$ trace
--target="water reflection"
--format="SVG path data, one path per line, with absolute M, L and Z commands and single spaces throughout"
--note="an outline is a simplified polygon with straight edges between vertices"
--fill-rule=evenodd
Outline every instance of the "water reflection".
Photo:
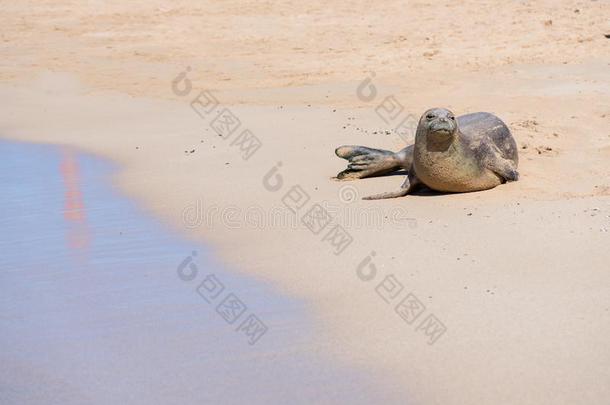
M 64 217 L 67 222 L 66 226 L 67 232 L 67 241 L 70 249 L 83 251 L 87 249 L 89 245 L 90 234 L 88 230 L 85 207 L 81 189 L 80 171 L 78 162 L 75 156 L 75 151 L 71 149 L 64 147 L 61 152 L 60 172 L 63 180 L 65 201 L 64 210 Z
M 365 403 L 387 401 L 390 397 L 368 371 L 343 368 L 316 353 L 325 351 L 315 342 L 315 330 L 301 302 L 282 295 L 262 282 L 224 270 L 205 247 L 185 240 L 146 215 L 107 182 L 115 169 L 103 160 L 65 148 L 17 143 L 0 142 L 0 348 L 0 404 L 60 403 L 65 404 L 270 403 Z M 203 299 L 197 285 L 208 275 L 213 273 L 225 288 L 219 300 L 231 294 L 247 305 L 243 318 L 255 313 L 269 330 L 263 335 L 254 335 L 252 324 L 228 317 L 228 312 Z M 197 280 L 182 280 L 176 271 L 189 254 L 199 273 Z

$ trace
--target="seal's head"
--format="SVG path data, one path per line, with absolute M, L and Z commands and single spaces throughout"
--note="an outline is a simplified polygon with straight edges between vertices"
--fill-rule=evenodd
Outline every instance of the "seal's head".
M 454 114 L 449 110 L 442 108 L 434 108 L 426 111 L 422 116 L 420 120 L 420 126 L 425 129 L 428 136 L 440 140 L 451 138 L 457 131 L 457 122 Z

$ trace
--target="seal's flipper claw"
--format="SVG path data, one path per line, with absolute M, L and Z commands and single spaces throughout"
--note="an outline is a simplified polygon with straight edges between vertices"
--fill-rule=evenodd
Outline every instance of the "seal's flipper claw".
M 519 174 L 517 170 L 512 169 L 505 172 L 503 176 L 505 181 L 508 182 L 518 181 L 519 179 Z

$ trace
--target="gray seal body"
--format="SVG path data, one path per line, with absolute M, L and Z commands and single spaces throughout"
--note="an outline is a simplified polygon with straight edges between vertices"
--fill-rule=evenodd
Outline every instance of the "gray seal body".
M 399 197 L 407 194 L 420 185 L 425 185 L 431 189 L 443 192 L 471 192 L 493 188 L 505 182 L 517 180 L 518 152 L 516 143 L 509 129 L 502 120 L 490 113 L 481 112 L 464 115 L 456 118 L 451 111 L 441 108 L 434 108 L 425 112 L 419 120 L 414 144 L 396 153 L 358 146 L 344 146 L 337 148 L 336 155 L 350 161 L 347 169 L 338 174 L 337 178 L 343 180 L 376 176 L 402 169 L 407 170 L 407 178 L 399 190 L 367 197 L 364 199 L 375 199 Z

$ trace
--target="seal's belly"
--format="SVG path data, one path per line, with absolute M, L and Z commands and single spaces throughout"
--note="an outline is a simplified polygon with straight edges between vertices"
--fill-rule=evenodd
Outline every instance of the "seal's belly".
M 428 187 L 434 190 L 444 192 L 467 192 L 484 190 L 496 187 L 502 183 L 501 179 L 494 173 L 488 169 L 482 167 L 473 159 L 466 159 L 455 156 L 439 156 L 439 158 L 428 157 L 414 161 L 414 167 L 417 177 Z

